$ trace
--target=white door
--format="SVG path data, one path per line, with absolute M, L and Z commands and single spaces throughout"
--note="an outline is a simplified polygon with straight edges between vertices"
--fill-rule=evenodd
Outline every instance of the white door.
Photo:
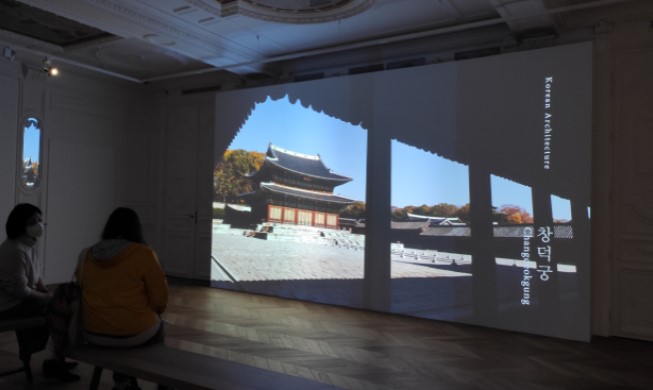
M 196 157 L 198 122 L 197 109 L 190 107 L 176 107 L 169 110 L 166 132 L 165 171 L 165 198 L 163 251 L 159 254 L 162 265 L 167 274 L 185 277 L 193 277 L 193 261 L 195 256 L 194 241 L 196 218 L 196 206 L 195 197 L 197 161 Z
M 167 274 L 181 277 L 210 280 L 211 221 L 212 160 L 211 153 L 213 142 L 213 104 L 188 103 L 170 108 L 167 113 L 165 157 L 165 194 L 164 219 L 162 251 L 159 255 L 163 267 Z
M 611 226 L 614 236 L 614 256 L 612 270 L 613 301 L 612 322 L 614 335 L 645 340 L 653 340 L 653 306 L 651 302 L 653 291 L 653 159 L 651 152 L 653 142 L 651 102 L 653 98 L 653 55 L 649 48 L 639 51 L 629 51 L 619 52 L 615 61 L 616 66 L 614 91 L 616 104 L 614 111 L 616 116 L 614 123 L 619 124 L 614 141 L 616 153 L 614 160 L 614 181 L 613 214 L 615 219 Z

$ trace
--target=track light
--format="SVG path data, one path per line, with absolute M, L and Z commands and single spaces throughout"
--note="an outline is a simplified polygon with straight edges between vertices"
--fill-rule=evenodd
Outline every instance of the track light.
M 59 74 L 59 70 L 56 66 L 52 66 L 52 64 L 50 60 L 46 57 L 43 62 L 43 71 L 47 73 L 49 77 L 50 76 L 56 76 Z

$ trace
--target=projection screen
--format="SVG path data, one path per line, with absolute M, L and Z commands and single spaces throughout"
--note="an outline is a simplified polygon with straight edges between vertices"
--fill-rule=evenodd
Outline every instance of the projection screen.
M 590 217 L 592 54 L 590 42 L 425 66 L 216 93 L 216 113 L 212 282 L 214 287 L 483 326 L 577 340 L 589 340 Z

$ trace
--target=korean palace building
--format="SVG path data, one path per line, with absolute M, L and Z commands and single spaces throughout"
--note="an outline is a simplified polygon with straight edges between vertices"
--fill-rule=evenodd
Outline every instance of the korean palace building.
M 269 143 L 264 161 L 259 170 L 246 176 L 253 182 L 254 191 L 240 195 L 241 199 L 251 207 L 252 216 L 261 221 L 332 228 L 337 229 L 339 225 L 339 212 L 356 201 L 333 194 L 334 188 L 351 181 L 352 178 L 335 173 L 326 166 L 319 155 L 309 155 L 287 150 Z

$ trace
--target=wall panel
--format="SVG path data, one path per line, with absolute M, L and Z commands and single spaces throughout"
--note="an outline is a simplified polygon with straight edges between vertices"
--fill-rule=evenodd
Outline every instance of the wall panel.
M 0 208 L 0 220 L 4 226 L 6 219 L 14 204 L 16 183 L 16 170 L 17 156 L 16 152 L 18 128 L 17 121 L 18 106 L 16 97 L 18 93 L 19 87 L 18 81 L 11 77 L 0 74 L 0 101 L 4 102 L 0 106 L 0 168 Z
M 653 309 L 649 299 L 653 294 L 653 155 L 651 151 L 653 144 L 651 101 L 653 103 L 653 41 L 642 41 L 636 48 L 631 41 L 629 47 L 617 48 L 617 44 L 626 34 L 613 37 L 614 51 L 614 134 L 612 147 L 614 155 L 612 213 L 613 222 L 612 229 L 613 254 L 612 263 L 612 321 L 613 333 L 618 336 L 653 340 Z

